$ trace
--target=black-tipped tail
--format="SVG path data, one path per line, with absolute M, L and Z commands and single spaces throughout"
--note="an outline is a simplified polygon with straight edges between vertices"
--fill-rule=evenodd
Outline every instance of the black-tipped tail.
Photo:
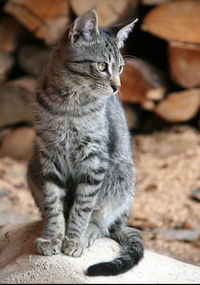
M 112 238 L 119 242 L 122 247 L 122 249 L 121 256 L 113 260 L 114 261 L 98 263 L 91 266 L 87 269 L 87 275 L 90 276 L 106 276 L 117 275 L 123 273 L 124 273 L 129 270 L 136 265 L 137 265 L 143 256 L 143 248 L 142 239 L 140 234 L 138 230 L 132 229 L 134 228 L 125 227 L 122 232 L 115 232 L 111 234 Z

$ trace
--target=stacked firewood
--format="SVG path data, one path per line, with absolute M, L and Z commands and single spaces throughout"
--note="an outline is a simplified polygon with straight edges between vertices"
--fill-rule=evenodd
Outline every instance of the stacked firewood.
M 32 98 L 35 82 L 47 62 L 51 48 L 56 42 L 66 28 L 76 17 L 86 10 L 94 8 L 97 12 L 100 26 L 106 26 L 136 18 L 139 20 L 126 43 L 124 51 L 126 63 L 122 77 L 122 86 L 120 95 L 127 113 L 130 127 L 139 128 L 138 119 L 135 110 L 142 112 L 146 115 L 168 123 L 194 122 L 198 126 L 200 103 L 200 0 L 100 0 L 0 0 L 0 131 L 0 140 L 11 126 L 25 125 L 33 123 L 29 106 Z

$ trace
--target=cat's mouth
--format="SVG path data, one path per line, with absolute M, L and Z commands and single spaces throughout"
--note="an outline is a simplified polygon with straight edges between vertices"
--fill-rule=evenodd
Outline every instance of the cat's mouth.
M 117 94 L 119 91 L 121 86 L 119 85 L 111 85 L 111 87 L 113 90 L 113 94 Z
M 106 86 L 101 84 L 97 84 L 96 89 L 96 91 L 99 98 L 100 95 L 100 97 L 104 96 L 102 97 L 107 97 L 111 96 L 115 94 L 118 94 L 116 93 L 120 90 L 116 88 L 114 88 L 111 86 Z
M 115 92 L 114 90 L 113 95 L 117 95 L 119 91 L 119 90 L 116 91 Z

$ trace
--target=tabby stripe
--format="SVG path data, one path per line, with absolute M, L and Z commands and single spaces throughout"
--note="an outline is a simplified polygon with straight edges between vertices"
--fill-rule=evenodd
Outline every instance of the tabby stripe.
M 80 238 L 80 235 L 77 233 L 76 232 L 72 233 L 71 232 L 67 234 L 69 236 L 67 237 L 74 238 L 75 237 Z
M 38 102 L 43 108 L 44 109 L 50 113 L 56 115 L 64 115 L 65 113 L 64 111 L 56 110 L 47 103 L 38 91 L 36 94 L 37 103 Z
M 47 198 L 51 197 L 54 193 L 50 192 L 45 192 L 44 195 L 45 198 Z
M 58 197 L 54 197 L 54 198 L 46 203 L 47 206 L 52 205 L 56 202 L 57 198 Z
M 52 207 L 46 206 L 44 209 L 45 212 L 50 211 L 50 212 L 54 210 L 54 207 Z
M 94 224 L 97 228 L 100 228 L 99 224 L 97 222 L 93 221 L 90 223 Z
M 75 63 L 94 63 L 95 61 L 87 59 L 82 60 L 78 61 L 79 60 L 75 61 L 68 60 L 68 62 Z
M 72 69 L 68 66 L 66 66 L 67 70 L 75 75 L 84 76 L 85 77 L 89 77 L 89 75 L 83 72 L 76 71 Z
M 77 117 L 87 116 L 87 115 L 92 113 L 93 111 L 93 113 L 101 110 L 102 108 L 102 106 L 95 106 L 95 107 L 90 109 L 86 112 L 77 113 L 75 114 L 71 112 L 67 112 L 72 116 L 75 117 L 79 118 Z
M 36 131 L 37 136 L 41 139 L 44 144 L 49 144 L 49 141 L 45 138 L 47 137 L 43 136 L 42 132 L 41 132 L 37 130 Z
M 80 234 L 81 232 L 81 231 L 78 227 L 74 228 L 72 227 L 71 229 L 71 225 L 68 230 L 68 233 L 70 230 L 70 233 L 74 234 L 78 234 L 79 233 Z M 80 239 L 80 235 L 79 234 L 79 236 Z
M 91 200 L 81 200 L 77 199 L 76 201 L 78 205 L 82 205 L 86 204 L 91 203 Z M 79 194 L 79 196 L 85 197 L 87 195 L 83 194 L 84 195 Z M 91 197 L 89 196 L 88 196 L 86 197 Z
M 82 231 L 79 225 L 73 222 L 73 219 L 70 223 L 70 226 L 68 227 L 68 231 L 76 233 L 80 233 L 78 234 L 82 233 Z M 73 223 L 75 227 L 72 227 L 72 225 Z M 80 238 L 80 235 L 79 236 Z
M 82 211 L 86 213 L 89 212 L 91 212 L 91 208 L 87 207 L 83 208 L 80 208 L 80 211 Z
M 109 47 L 109 49 L 115 59 L 116 55 L 114 51 L 113 44 L 113 42 L 107 34 L 106 35 L 106 41 Z
M 108 162 L 108 158 L 103 156 L 104 155 L 100 152 L 93 152 L 89 153 L 84 159 L 81 160 L 84 161 L 88 159 L 92 159 L 92 158 L 96 157 L 100 158 L 103 162 Z
M 58 161 L 54 161 L 54 165 L 57 171 L 62 175 L 63 173 L 62 174 L 62 169 L 60 163 Z
M 91 137 L 87 136 L 86 137 L 85 136 L 83 140 L 90 143 L 91 142 L 93 141 Z
M 117 134 L 115 126 L 113 123 L 113 121 L 110 115 L 108 108 L 107 107 L 106 112 L 107 119 L 109 123 L 108 136 L 109 136 L 108 138 L 107 147 L 110 154 L 112 154 L 114 151 L 116 147 L 115 142 L 117 138 Z
M 108 170 L 106 168 L 100 167 L 99 169 L 95 169 L 91 170 L 93 173 L 98 175 L 99 174 L 103 174 Z
M 93 142 L 98 143 L 96 144 L 101 145 L 101 141 L 97 139 L 94 139 Z
M 50 155 L 45 151 L 44 150 L 40 150 L 40 154 L 45 158 L 49 160 L 51 160 L 52 159 Z
M 89 153 L 85 158 L 84 157 L 82 161 L 84 161 L 88 159 L 91 159 L 95 157 L 101 157 L 101 153 L 93 152 Z
M 52 237 L 51 238 L 55 236 L 55 232 L 53 233 L 54 232 L 50 233 L 47 231 L 48 237 Z
M 58 224 L 57 221 L 54 221 L 50 223 L 49 226 L 54 226 Z
M 80 183 L 91 185 L 99 185 L 102 181 L 102 179 L 96 179 L 92 177 L 91 176 L 86 174 L 87 175 L 83 175 L 81 178 Z
M 48 218 L 58 217 L 60 214 L 61 213 L 52 213 L 48 215 Z
M 93 191 L 87 194 L 85 193 L 83 194 L 79 193 L 79 196 L 82 197 L 87 197 L 87 198 L 95 196 L 98 192 L 99 190 L 99 188 L 98 188 Z M 79 204 L 84 203 L 82 204 L 86 203 L 90 203 L 91 201 L 90 200 L 82 201 L 83 200 L 79 201 Z
M 79 217 L 83 217 L 82 216 L 80 212 L 76 207 L 75 210 L 76 212 Z
M 110 47 L 112 48 L 112 53 L 115 60 L 119 59 L 118 58 L 118 49 L 116 44 L 115 41 L 113 41 L 108 35 L 107 39 L 110 43 Z
M 57 230 L 53 229 L 48 228 L 47 231 L 49 233 L 55 233 L 56 231 Z
M 70 222 L 70 229 L 71 227 L 72 224 L 76 226 L 78 225 L 76 219 L 73 218 Z
M 66 185 L 54 172 L 50 172 L 46 174 L 44 174 L 44 179 L 48 182 L 52 182 L 57 185 L 57 186 L 61 188 L 65 188 L 66 186 Z

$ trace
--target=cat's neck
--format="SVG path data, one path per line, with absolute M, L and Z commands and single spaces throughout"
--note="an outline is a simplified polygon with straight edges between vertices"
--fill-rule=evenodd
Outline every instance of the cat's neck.
M 82 89 L 81 91 L 80 87 L 75 85 L 71 86 L 67 86 L 66 82 L 58 84 L 60 82 L 54 82 L 47 77 L 48 74 L 43 74 L 39 82 L 37 90 L 41 95 L 43 101 L 44 101 L 51 107 L 55 110 L 55 114 L 58 110 L 58 114 L 66 114 L 67 116 L 80 118 L 86 116 L 93 116 L 94 113 L 96 116 L 101 115 L 102 111 L 104 114 L 105 107 L 107 103 L 107 98 L 101 99 L 103 98 L 96 98 L 90 95 L 89 91 Z

